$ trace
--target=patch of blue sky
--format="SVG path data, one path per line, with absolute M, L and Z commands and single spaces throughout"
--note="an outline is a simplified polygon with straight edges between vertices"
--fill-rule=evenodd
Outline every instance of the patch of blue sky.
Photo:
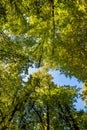
M 61 73 L 57 70 L 58 71 L 51 71 L 50 73 L 52 74 L 54 83 L 55 83 L 61 86 L 64 85 L 77 86 L 79 88 L 80 88 L 79 94 L 80 93 L 82 92 L 82 85 L 83 83 L 78 81 L 75 77 L 70 78 L 65 76 L 64 74 L 59 74 Z M 78 110 L 85 109 L 84 104 L 84 102 L 80 99 L 82 98 L 78 98 L 77 102 L 75 104 L 76 109 Z

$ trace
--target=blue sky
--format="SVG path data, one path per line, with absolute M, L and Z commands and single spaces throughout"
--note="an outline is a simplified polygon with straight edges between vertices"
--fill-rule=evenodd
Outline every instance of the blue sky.
M 68 76 L 68 78 L 64 77 L 66 76 L 62 74 L 61 75 L 59 71 L 51 71 L 51 73 L 54 78 L 53 80 L 56 84 L 63 85 L 77 86 L 78 88 L 82 88 L 82 84 L 84 83 L 78 81 L 75 77 L 72 77 L 71 80 Z M 77 100 L 76 107 L 77 110 L 84 109 L 84 103 L 83 102 L 80 98 Z M 82 92 L 82 89 L 79 91 Z
M 76 86 L 79 88 L 82 88 L 82 84 L 84 83 L 78 81 L 75 77 L 72 77 L 70 80 L 69 76 L 67 79 L 63 74 L 59 74 L 61 73 L 57 70 L 58 71 L 50 71 L 51 75 L 52 73 L 54 83 L 55 83 L 61 86 L 61 85 L 65 85 Z M 84 109 L 84 103 L 83 102 L 80 98 L 77 100 L 76 107 L 77 110 Z M 38 69 L 33 68 L 29 68 L 29 74 L 33 74 L 32 73 L 37 71 Z M 82 91 L 81 89 L 80 92 Z M 26 79 L 25 78 L 25 80 L 26 80 Z

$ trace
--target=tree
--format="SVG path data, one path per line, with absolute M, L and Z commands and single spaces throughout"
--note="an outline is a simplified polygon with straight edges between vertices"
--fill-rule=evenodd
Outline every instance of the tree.
M 74 88 L 67 86 L 59 87 L 56 85 L 51 81 L 52 79 L 51 75 L 46 73 L 45 71 L 41 71 L 41 70 L 37 72 L 30 77 L 29 83 L 26 84 L 26 88 L 22 88 L 17 92 L 15 96 L 9 104 L 6 109 L 2 111 L 2 114 L 1 125 L 0 124 L 1 129 L 13 129 L 11 128 L 17 129 L 15 128 L 22 129 L 30 129 L 28 128 L 36 129 L 40 129 L 44 130 L 47 129 L 47 130 L 60 128 L 61 129 L 67 129 L 67 127 L 71 128 L 72 129 L 79 129 L 78 123 L 76 123 L 75 112 L 75 110 L 73 104 L 77 95 L 77 90 L 74 89 Z M 6 110 L 6 114 L 3 112 Z M 6 102 L 2 100 L 2 102 L 3 102 L 5 103 Z M 64 97 L 66 99 L 63 101 Z M 55 123 L 58 122 L 58 125 Z M 17 123 L 16 125 L 14 124 Z M 67 97 L 66 95 L 67 93 Z M 10 112 L 9 110 L 10 108 Z M 63 123 L 63 127 L 62 125 Z
M 28 2 L 29 1 L 23 1 L 17 2 L 16 0 L 10 1 L 6 3 L 2 1 L 3 7 L 4 7 L 7 13 L 6 14 L 6 18 L 4 14 L 2 15 L 8 20 L 6 21 L 8 22 L 4 23 L 4 27 L 2 26 L 6 31 L 7 29 L 7 33 L 10 33 L 14 35 L 27 34 L 28 37 L 36 39 L 37 43 L 32 45 L 34 47 L 31 49 L 31 53 L 33 60 L 37 62 L 38 66 L 40 66 L 40 63 L 48 62 L 52 67 L 56 69 L 57 68 L 67 75 L 73 75 L 77 77 L 78 79 L 83 81 L 86 80 L 87 74 L 86 68 L 87 70 L 86 64 L 87 64 L 85 60 L 87 56 L 87 45 L 86 40 L 87 42 L 86 32 L 87 28 L 86 19 L 87 12 L 86 14 L 86 8 L 87 4 L 85 0 L 81 2 L 79 0 L 71 2 L 72 1 L 66 2 L 68 1 L 55 1 L 57 0 L 52 1 L 48 0 L 49 1 L 41 1 L 43 0 L 38 1 L 36 0 Z M 38 55 L 40 50 L 41 50 L 42 54 Z M 11 11 L 9 9 L 10 7 Z M 8 30 L 9 27 L 9 32 Z M 48 53 L 48 58 L 47 56 Z
M 87 81 L 85 81 L 82 87 L 82 91 L 83 90 L 81 95 L 83 102 L 84 100 L 85 106 L 86 108 L 87 104 Z
M 85 81 L 87 77 L 87 63 L 86 59 L 87 55 L 87 39 L 86 35 L 87 31 L 87 21 L 86 23 L 87 16 L 87 12 L 86 10 L 87 4 L 86 0 L 81 1 L 79 0 L 68 1 L 60 0 L 27 0 L 23 0 L 19 1 L 15 0 L 10 0 L 6 1 L 2 0 L 0 2 L 0 24 L 0 81 L 0 115 L 1 113 L 0 122 L 0 129 L 30 129 L 55 129 L 80 129 L 79 118 L 78 120 L 79 115 L 74 108 L 73 103 L 75 102 L 74 98 L 78 92 L 72 88 L 68 86 L 59 87 L 52 82 L 51 76 L 47 73 L 50 69 L 54 70 L 58 69 L 67 76 L 74 76 L 81 81 Z M 42 71 L 39 71 L 29 77 L 28 81 L 24 82 L 22 75 L 26 76 L 29 75 L 29 67 L 34 67 L 41 69 L 42 67 Z M 86 114 L 84 111 L 84 115 L 81 119 L 83 120 Z M 83 129 L 85 129 L 85 125 L 82 125 Z M 86 99 L 86 91 L 85 92 L 84 96 Z M 64 103 L 63 98 L 66 99 Z M 46 71 L 43 70 L 44 67 Z M 54 117 L 54 120 L 51 118 Z

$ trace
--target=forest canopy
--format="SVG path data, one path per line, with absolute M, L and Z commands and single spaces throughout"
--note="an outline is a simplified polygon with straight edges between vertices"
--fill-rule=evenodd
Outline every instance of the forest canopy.
M 87 123 L 87 114 L 85 110 L 77 111 L 75 108 L 75 103 L 78 97 L 81 96 L 84 101 L 86 106 L 87 90 L 87 55 L 87 4 L 86 0 L 49 0 L 1 0 L 0 3 L 0 130 L 13 130 L 11 129 L 20 130 L 59 130 L 86 130 L 87 128 L 86 121 Z M 83 86 L 83 91 L 79 96 L 79 89 L 74 86 L 59 86 L 53 82 L 53 78 L 51 74 L 49 74 L 49 70 L 58 70 L 66 76 L 72 77 L 73 76 L 77 78 L 81 82 L 85 82 Z M 30 74 L 28 69 L 33 67 L 38 68 L 37 72 Z M 28 80 L 26 81 L 22 80 L 28 75 Z

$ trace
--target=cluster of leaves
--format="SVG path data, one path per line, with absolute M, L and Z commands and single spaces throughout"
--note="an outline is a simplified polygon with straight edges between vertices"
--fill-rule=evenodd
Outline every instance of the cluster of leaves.
M 86 0 L 75 0 L 71 1 L 59 0 L 1 0 L 0 3 L 0 129 L 9 130 L 13 129 L 20 130 L 26 130 L 30 129 L 34 130 L 58 130 L 56 129 L 65 130 L 69 129 L 74 130 L 86 130 L 86 123 L 87 119 L 86 112 L 82 111 L 78 112 L 75 109 L 73 104 L 75 103 L 78 92 L 74 87 L 66 86 L 62 86 L 60 87 L 53 83 L 51 75 L 46 72 L 50 69 L 58 69 L 67 76 L 75 76 L 79 80 L 84 82 L 87 78 L 87 60 L 86 62 L 87 54 L 87 8 L 87 4 Z M 24 74 L 24 75 L 29 74 L 28 69 L 34 65 L 42 70 L 40 70 L 29 77 L 28 81 L 24 82 L 21 75 Z M 85 100 L 87 96 L 87 90 L 85 86 L 85 90 L 82 95 Z

